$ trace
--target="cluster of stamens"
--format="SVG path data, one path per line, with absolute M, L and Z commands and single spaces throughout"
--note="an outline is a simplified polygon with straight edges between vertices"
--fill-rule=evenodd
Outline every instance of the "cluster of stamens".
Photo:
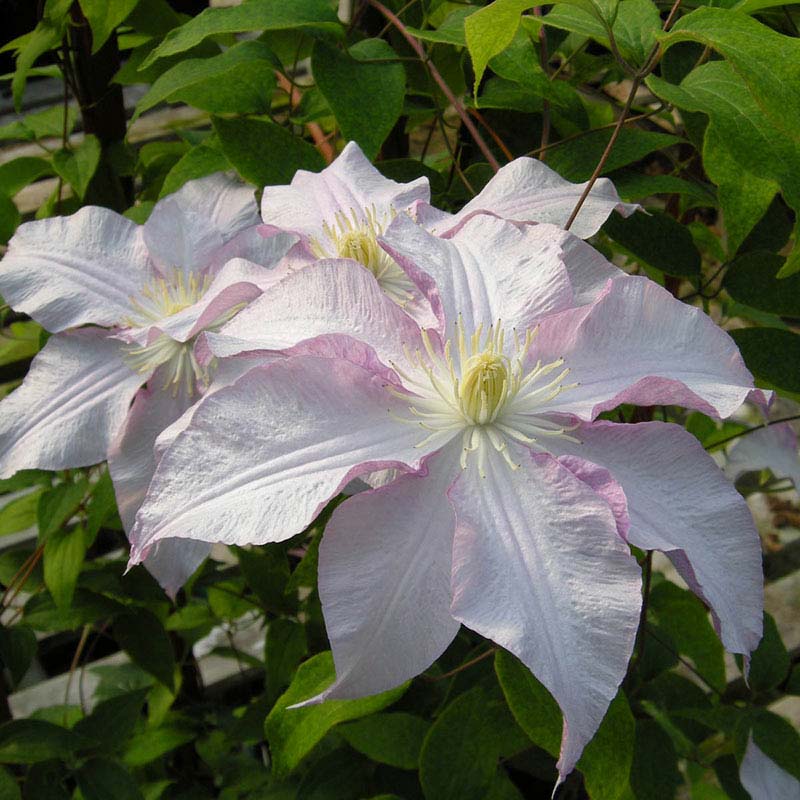
M 562 392 L 578 385 L 562 383 L 570 371 L 561 358 L 545 364 L 539 361 L 528 367 L 528 354 L 539 328 L 527 330 L 522 338 L 514 330 L 514 355 L 506 355 L 504 329 L 499 321 L 484 331 L 482 324 L 468 338 L 460 316 L 455 326 L 457 355 L 453 353 L 453 340 L 448 339 L 442 348 L 435 347 L 428 332 L 423 330 L 421 337 L 425 350 L 405 351 L 408 368 L 402 369 L 392 363 L 407 392 L 387 387 L 393 395 L 406 402 L 413 419 L 397 416 L 400 421 L 417 424 L 429 433 L 416 446 L 423 447 L 438 439 L 463 431 L 461 466 L 466 469 L 469 454 L 477 451 L 479 472 L 484 476 L 485 444 L 489 443 L 514 470 L 519 467 L 508 451 L 507 439 L 536 448 L 540 437 L 563 436 L 576 442 L 567 432 L 573 429 L 542 416 L 544 406 Z
M 126 358 L 131 367 L 142 374 L 151 373 L 163 365 L 168 365 L 164 371 L 166 378 L 161 388 L 165 390 L 171 389 L 173 397 L 183 390 L 189 397 L 193 397 L 198 382 L 206 387 L 210 379 L 209 370 L 211 365 L 203 366 L 198 362 L 194 352 L 195 337 L 183 343 L 162 332 L 151 342 L 145 345 L 131 344 L 126 346 Z M 169 279 L 159 278 L 151 282 L 137 297 L 131 298 L 132 315 L 122 324 L 130 328 L 149 328 L 195 304 L 202 298 L 210 285 L 211 279 L 207 275 L 200 278 L 193 274 L 187 278 L 181 270 L 175 269 Z M 245 304 L 239 304 L 223 313 L 203 329 L 216 330 L 232 318 Z
M 157 278 L 142 289 L 139 295 L 131 298 L 132 314 L 124 321 L 127 327 L 144 327 L 173 315 L 196 303 L 206 292 L 211 282 L 210 277 L 206 275 L 201 278 L 192 273 L 187 278 L 182 270 L 174 269 L 170 276 Z
M 413 285 L 407 275 L 388 253 L 383 250 L 377 241 L 395 215 L 393 209 L 385 219 L 379 219 L 377 212 L 374 207 L 363 210 L 361 214 L 352 209 L 349 215 L 343 212 L 337 212 L 333 225 L 326 222 L 322 227 L 327 243 L 315 238 L 311 240 L 311 249 L 318 258 L 331 258 L 336 257 L 352 259 L 360 263 L 372 272 L 384 292 L 399 305 L 404 306 L 413 298 Z

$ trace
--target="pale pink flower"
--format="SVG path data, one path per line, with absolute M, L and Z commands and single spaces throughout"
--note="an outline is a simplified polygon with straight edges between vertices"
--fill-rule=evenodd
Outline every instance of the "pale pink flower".
M 352 261 L 327 261 L 285 277 L 259 321 L 240 316 L 258 337 L 258 347 L 289 356 L 253 370 L 197 404 L 192 419 L 163 455 L 133 530 L 132 562 L 140 561 L 161 539 L 184 536 L 236 544 L 278 542 L 305 530 L 326 503 L 354 477 L 393 467 L 402 473 L 394 482 L 353 496 L 337 508 L 325 530 L 320 552 L 319 589 L 338 676 L 332 686 L 309 702 L 374 694 L 397 685 L 423 671 L 441 655 L 462 623 L 516 654 L 550 690 L 565 715 L 559 774 L 567 775 L 597 728 L 626 671 L 639 621 L 641 574 L 627 544 L 666 552 L 696 592 L 709 604 L 725 645 L 747 655 L 761 636 L 762 590 L 759 541 L 746 505 L 693 436 L 674 424 L 592 422 L 600 412 L 624 403 L 682 405 L 720 416 L 730 415 L 749 396 L 760 398 L 732 340 L 699 310 L 688 307 L 645 278 L 625 276 L 579 239 L 550 225 L 518 226 L 484 214 L 467 219 L 449 238 L 438 238 L 399 214 L 380 242 L 432 307 L 436 325 L 422 330 Z
M 265 239 L 259 232 L 260 219 L 252 190 L 220 174 L 186 184 L 180 191 L 158 202 L 143 227 L 108 209 L 87 206 L 70 217 L 57 217 L 23 224 L 12 239 L 0 267 L 0 293 L 13 308 L 29 315 L 54 334 L 34 360 L 23 384 L 0 403 L 0 477 L 26 468 L 59 469 L 87 466 L 108 459 L 122 520 L 128 530 L 155 467 L 153 444 L 159 433 L 184 413 L 209 381 L 214 368 L 197 355 L 197 343 L 204 331 L 217 329 L 276 279 L 270 270 L 297 240 L 289 233 Z M 164 543 L 146 564 L 169 590 L 177 590 L 208 551 L 207 543 Z
M 431 207 L 428 181 L 423 177 L 405 185 L 385 178 L 368 160 L 355 142 L 349 142 L 335 161 L 319 173 L 298 170 L 290 185 L 265 187 L 260 205 L 264 222 L 278 230 L 292 230 L 303 237 L 294 254 L 297 266 L 321 259 L 352 258 L 367 268 L 390 298 L 407 309 L 422 324 L 430 324 L 429 308 L 406 273 L 377 242 L 397 214 L 406 213 L 437 235 L 445 235 L 476 214 L 488 213 L 521 223 L 542 222 L 564 225 L 586 184 L 571 184 L 539 160 L 522 157 L 502 167 L 478 195 L 455 215 Z M 638 206 L 622 203 L 609 179 L 600 179 L 594 185 L 573 225 L 572 232 L 584 239 L 593 235 L 614 210 L 629 216 Z
M 760 428 L 737 439 L 727 451 L 724 469 L 727 475 L 734 480 L 744 473 L 769 469 L 777 479 L 786 478 L 791 480 L 796 491 L 800 493 L 800 454 L 797 436 L 790 423 L 784 422 Z

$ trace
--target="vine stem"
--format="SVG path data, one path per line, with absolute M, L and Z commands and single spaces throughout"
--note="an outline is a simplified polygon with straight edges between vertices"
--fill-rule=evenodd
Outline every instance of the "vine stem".
M 428 678 L 429 682 L 436 682 L 453 677 L 463 671 L 495 654 L 498 649 L 497 647 L 491 647 L 490 649 L 455 668 L 441 675 L 430 677 Z
M 569 230 L 597 180 L 604 168 L 625 123 L 632 106 L 636 94 L 643 81 L 654 68 L 658 60 L 660 49 L 659 45 L 655 43 L 644 65 L 633 77 L 630 91 L 625 104 L 602 155 L 564 227 Z M 669 28 L 683 0 L 675 0 L 663 27 L 665 31 Z
M 798 414 L 766 422 L 767 423 L 750 428 L 713 443 L 712 447 L 716 448 L 722 445 L 734 440 L 750 434 L 762 429 L 767 428 L 780 423 L 789 422 L 800 420 L 800 414 Z
M 486 160 L 495 173 L 499 171 L 500 165 L 488 145 L 471 119 L 462 103 L 458 100 L 435 66 L 428 57 L 424 49 L 417 39 L 409 32 L 403 22 L 390 10 L 378 0 L 368 0 L 369 4 L 378 10 L 400 33 L 407 41 L 427 68 L 433 78 L 456 111 Z

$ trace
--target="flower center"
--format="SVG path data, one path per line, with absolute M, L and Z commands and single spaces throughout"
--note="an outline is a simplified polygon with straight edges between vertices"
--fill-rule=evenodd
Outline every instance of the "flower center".
M 405 393 L 388 386 L 390 393 L 408 403 L 411 418 L 397 416 L 400 421 L 418 425 L 429 432 L 417 446 L 422 447 L 438 439 L 443 444 L 461 431 L 463 438 L 461 465 L 466 469 L 468 454 L 477 451 L 479 471 L 484 475 L 485 447 L 493 446 L 514 470 L 519 466 L 510 455 L 507 446 L 508 440 L 537 449 L 544 449 L 537 440 L 550 436 L 568 437 L 569 427 L 552 418 L 545 406 L 562 392 L 578 384 L 563 384 L 570 370 L 561 358 L 543 365 L 540 361 L 530 365 L 527 356 L 538 329 L 528 330 L 522 339 L 514 330 L 514 344 L 507 354 L 503 327 L 499 321 L 484 332 L 481 325 L 467 338 L 460 316 L 456 326 L 455 349 L 452 340 L 447 340 L 442 348 L 435 348 L 427 331 L 422 332 L 424 351 L 406 352 L 407 369 L 391 365 L 401 378 Z
M 165 318 L 176 314 L 199 301 L 205 293 L 211 282 L 207 275 L 200 279 L 192 273 L 187 279 L 182 270 L 174 269 L 171 274 L 153 280 L 143 288 L 139 295 L 131 298 L 131 315 L 122 323 L 128 327 L 146 327 Z
M 194 354 L 194 339 L 186 342 L 178 342 L 162 332 L 152 343 L 144 346 L 127 345 L 126 359 L 133 369 L 141 373 L 150 373 L 162 366 L 165 366 L 162 390 L 171 390 L 174 397 L 180 392 L 185 391 L 187 396 L 193 397 L 198 383 L 207 386 L 210 379 L 209 368 L 200 365 Z
M 326 222 L 322 227 L 327 243 L 313 237 L 310 242 L 312 251 L 318 258 L 345 258 L 357 261 L 367 268 L 375 277 L 384 292 L 399 305 L 404 306 L 413 298 L 413 284 L 399 265 L 380 246 L 377 240 L 395 215 L 393 209 L 384 219 L 380 219 L 374 208 L 364 209 L 360 216 L 354 209 L 348 215 L 343 212 L 337 212 L 332 225 Z

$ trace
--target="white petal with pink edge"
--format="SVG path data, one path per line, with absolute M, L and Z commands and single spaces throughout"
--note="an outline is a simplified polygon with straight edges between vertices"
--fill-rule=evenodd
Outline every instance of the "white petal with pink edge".
M 429 301 L 440 322 L 440 331 L 452 336 L 452 326 L 460 318 L 466 330 L 472 331 L 482 324 L 486 326 L 501 321 L 507 329 L 517 328 L 521 334 L 539 318 L 570 307 L 574 304 L 574 296 L 568 274 L 561 257 L 560 233 L 553 228 L 538 230 L 534 227 L 519 227 L 491 216 L 481 215 L 470 220 L 452 239 L 446 240 L 434 236 L 404 216 L 398 216 L 381 240 L 388 253 L 402 266 Z
M 722 417 L 730 416 L 749 396 L 763 401 L 763 393 L 753 389 L 753 379 L 732 339 L 704 313 L 679 301 L 647 278 L 627 276 L 609 282 L 604 293 L 591 305 L 562 312 L 542 321 L 528 356 L 533 363 L 540 359 L 545 363 L 561 357 L 569 371 L 569 381 L 580 385 L 558 395 L 548 406 L 548 410 L 575 414 L 583 419 L 591 419 L 601 412 L 626 402 L 641 405 L 680 405 Z
M 477 469 L 467 467 L 449 492 L 457 516 L 453 553 L 453 615 L 468 627 L 503 646 L 519 658 L 549 690 L 563 711 L 564 727 L 558 770 L 562 780 L 572 769 L 599 726 L 625 674 L 638 627 L 641 599 L 641 571 L 617 531 L 615 517 L 604 498 L 551 457 L 525 455 L 520 469 L 512 471 L 498 454 L 489 457 L 483 478 Z
M 222 173 L 215 174 L 188 182 L 175 193 L 164 198 L 157 203 L 143 227 L 143 236 L 151 255 L 161 269 L 170 272 L 176 268 L 186 275 L 206 269 L 214 254 L 238 232 L 260 222 L 253 189 Z
M 8 251 L 0 264 L 0 293 L 13 308 L 32 317 L 53 333 L 87 323 L 110 326 L 118 324 L 129 314 L 131 297 L 137 295 L 152 277 L 147 251 L 140 226 L 108 209 L 88 206 L 67 217 L 55 217 L 22 224 L 9 243 Z
M 413 349 L 419 346 L 419 329 L 415 322 L 382 291 L 368 270 L 352 260 L 333 260 L 320 262 L 290 275 L 240 313 L 217 334 L 210 334 L 207 338 L 214 355 L 222 357 L 253 350 L 284 350 L 317 336 L 328 334 L 345 334 L 361 340 L 374 348 L 379 357 L 388 362 L 402 357 L 404 344 Z
M 0 403 L 0 476 L 6 477 L 21 469 L 36 468 L 56 470 L 86 466 L 105 460 L 110 443 L 125 419 L 132 398 L 147 376 L 138 374 L 129 367 L 123 356 L 124 345 L 100 329 L 88 328 L 53 336 L 34 360 L 23 384 Z
M 453 443 L 426 459 L 423 473 L 401 476 L 391 484 L 353 496 L 337 508 L 326 527 L 319 553 L 319 588 L 326 625 L 336 667 L 336 680 L 328 689 L 304 704 L 376 694 L 394 687 L 424 671 L 442 654 L 460 628 L 450 613 L 452 545 L 455 518 L 446 492 L 460 471 L 458 445 Z
M 756 647 L 761 636 L 763 599 L 763 587 L 760 541 L 747 505 L 695 438 L 678 425 L 656 422 L 627 425 L 598 421 L 581 427 L 572 433 L 581 443 L 576 445 L 562 438 L 548 441 L 548 449 L 555 453 L 569 453 L 606 468 L 625 491 L 630 519 L 629 541 L 637 547 L 665 552 L 694 590 L 712 607 L 724 645 L 729 651 L 746 654 Z
M 418 429 L 399 423 L 389 412 L 400 403 L 386 391 L 384 377 L 354 363 L 338 359 L 305 356 L 286 359 L 252 370 L 233 384 L 202 399 L 187 427 L 163 455 L 132 532 L 134 564 L 142 560 L 153 543 L 163 538 L 186 537 L 229 544 L 260 543 L 284 540 L 302 531 L 348 480 L 363 472 L 394 466 L 416 469 L 427 451 L 414 445 L 419 441 Z
M 417 201 L 428 201 L 430 194 L 427 178 L 421 178 L 407 184 L 398 183 L 383 176 L 364 155 L 356 143 L 350 141 L 334 162 L 319 173 L 298 170 L 289 186 L 268 186 L 264 188 L 261 204 L 262 219 L 267 224 L 315 237 L 324 236 L 323 225 L 335 226 L 337 214 L 349 219 L 354 212 L 358 219 L 364 219 L 366 212 L 372 210 L 383 219 L 393 212 L 403 211 Z
M 513 221 L 550 223 L 563 228 L 577 204 L 587 184 L 572 184 L 541 161 L 521 156 L 503 167 L 490 180 L 480 193 L 467 203 L 458 214 L 448 215 L 431 208 L 418 207 L 419 223 L 429 226 L 434 233 L 441 234 L 463 222 L 475 213 L 488 212 Z M 621 201 L 611 181 L 600 177 L 593 186 L 570 229 L 572 233 L 584 240 L 596 233 L 612 212 L 616 211 L 625 216 L 632 214 L 639 206 Z

